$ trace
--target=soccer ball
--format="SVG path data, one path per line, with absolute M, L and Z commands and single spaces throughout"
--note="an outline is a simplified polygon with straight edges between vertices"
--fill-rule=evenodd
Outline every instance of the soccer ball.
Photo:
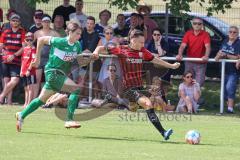
M 189 144 L 193 144 L 193 145 L 201 143 L 200 142 L 200 138 L 201 140 L 200 133 L 198 131 L 194 130 L 191 130 L 187 132 L 185 136 L 185 141 Z

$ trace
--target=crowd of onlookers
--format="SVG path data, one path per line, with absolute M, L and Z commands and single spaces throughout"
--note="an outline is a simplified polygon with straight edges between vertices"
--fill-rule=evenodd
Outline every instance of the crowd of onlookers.
M 117 44 L 128 44 L 128 40 L 134 30 L 140 30 L 144 33 L 145 41 L 145 47 L 156 56 L 171 56 L 169 44 L 175 43 L 162 37 L 162 31 L 158 28 L 158 24 L 148 16 L 152 10 L 151 6 L 145 5 L 140 5 L 136 8 L 136 12 L 132 13 L 127 22 L 124 14 L 118 14 L 117 17 L 113 17 L 110 11 L 106 9 L 99 12 L 99 22 L 96 22 L 95 17 L 83 13 L 84 4 L 83 0 L 75 0 L 75 6 L 70 5 L 68 0 L 63 0 L 63 4 L 54 9 L 52 17 L 41 10 L 36 10 L 33 16 L 34 23 L 30 28 L 24 29 L 21 25 L 21 19 L 24 17 L 20 17 L 15 10 L 9 9 L 6 15 L 8 22 L 3 23 L 1 27 L 0 49 L 1 53 L 1 68 L 2 88 L 0 96 L 0 103 L 12 104 L 12 94 L 13 90 L 20 80 L 20 77 L 25 90 L 25 106 L 34 98 L 38 96 L 41 85 L 44 80 L 44 67 L 48 60 L 50 45 L 45 45 L 41 52 L 41 60 L 40 64 L 37 68 L 31 67 L 31 62 L 34 61 L 34 55 L 38 38 L 45 36 L 63 37 L 67 36 L 65 32 L 66 23 L 72 19 L 77 19 L 83 28 L 80 39 L 79 39 L 83 53 L 92 53 L 97 46 L 107 45 L 110 43 Z M 203 21 L 199 18 L 195 17 L 192 21 L 192 29 L 186 32 L 184 36 L 176 57 L 177 60 L 182 61 L 184 51 L 187 47 L 186 56 L 193 58 L 202 58 L 202 62 L 185 62 L 185 71 L 183 75 L 183 81 L 180 85 L 178 95 L 180 100 L 176 107 L 169 104 L 166 98 L 167 91 L 165 82 L 170 83 L 171 69 L 163 74 L 160 68 L 148 63 L 144 64 L 145 73 L 142 73 L 146 80 L 150 99 L 157 110 L 168 111 L 173 111 L 194 113 L 198 112 L 199 100 L 201 96 L 201 88 L 204 84 L 206 68 L 211 48 L 211 40 L 209 34 L 204 29 Z M 122 75 L 119 62 L 117 58 L 104 58 L 93 63 L 93 81 L 94 105 L 97 106 L 105 101 L 97 101 L 97 99 L 106 99 L 114 103 L 119 107 L 123 107 L 129 105 L 122 95 L 124 87 L 122 81 Z M 225 78 L 225 96 L 227 103 L 227 113 L 233 113 L 235 94 L 239 77 L 239 69 L 240 63 L 227 63 Z M 239 29 L 235 26 L 231 26 L 229 30 L 228 38 L 224 41 L 216 57 L 216 61 L 223 58 L 232 59 L 239 59 L 240 51 Z M 83 87 L 87 87 L 89 76 L 88 66 L 80 67 L 76 61 L 73 64 L 71 76 L 74 82 L 75 82 Z M 67 95 L 58 93 L 49 99 L 45 107 L 57 103 L 65 104 L 67 99 Z M 81 100 L 87 100 L 88 94 L 88 89 L 86 88 L 81 90 Z M 108 23 L 111 18 L 115 18 L 117 24 L 112 26 Z M 0 9 L 0 21 L 3 21 L 3 13 Z

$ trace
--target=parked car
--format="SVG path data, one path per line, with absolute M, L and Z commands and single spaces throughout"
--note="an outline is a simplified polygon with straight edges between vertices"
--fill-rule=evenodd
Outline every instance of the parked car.
M 211 17 L 203 15 L 196 13 L 188 13 L 188 18 L 186 18 L 175 16 L 171 14 L 169 14 L 168 25 L 168 37 L 170 41 L 174 41 L 177 45 L 174 44 L 172 47 L 170 43 L 171 53 L 172 51 L 174 55 L 178 53 L 178 49 L 182 41 L 183 35 L 184 37 L 185 32 L 191 29 L 191 21 L 192 17 L 198 17 L 202 19 L 204 23 L 204 29 L 210 34 L 211 40 L 211 49 L 210 58 L 211 58 L 215 57 L 223 41 L 227 36 L 228 32 L 228 30 L 230 26 L 221 20 L 215 17 Z M 166 35 L 165 31 L 166 13 L 164 12 L 152 12 L 150 16 L 158 25 L 161 30 L 162 30 L 164 36 L 165 35 Z M 220 74 L 220 67 L 219 63 L 209 63 L 208 65 L 207 72 L 207 76 L 213 77 L 221 75 Z M 129 23 L 129 18 L 131 13 L 126 13 L 124 14 L 126 17 L 128 25 Z M 215 73 L 217 69 L 218 73 Z

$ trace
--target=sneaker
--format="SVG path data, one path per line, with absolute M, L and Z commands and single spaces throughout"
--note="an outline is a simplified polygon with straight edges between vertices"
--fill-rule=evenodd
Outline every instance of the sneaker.
M 167 129 L 169 130 L 165 131 L 163 136 L 164 138 L 164 140 L 168 140 L 172 134 L 173 132 L 173 130 L 171 129 Z
M 20 112 L 17 112 L 15 115 L 17 121 L 16 124 L 16 128 L 18 132 L 22 132 L 21 131 L 23 123 L 23 120 L 21 116 Z
M 78 122 L 74 121 L 66 121 L 64 127 L 68 129 L 73 128 L 80 128 L 81 126 Z

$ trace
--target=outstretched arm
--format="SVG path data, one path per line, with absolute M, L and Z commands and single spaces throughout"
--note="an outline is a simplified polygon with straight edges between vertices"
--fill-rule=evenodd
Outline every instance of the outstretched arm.
M 41 51 L 43 47 L 45 44 L 48 45 L 49 45 L 49 43 L 52 37 L 50 36 L 46 36 L 38 38 L 36 52 L 36 57 L 34 62 L 32 62 L 32 64 L 35 68 L 36 67 L 40 64 L 41 55 L 40 57 L 41 54 Z
M 154 57 L 154 58 L 151 62 L 154 64 L 162 66 L 168 68 L 175 69 L 179 68 L 180 64 L 181 63 L 176 62 L 173 64 L 167 62 L 157 57 Z

